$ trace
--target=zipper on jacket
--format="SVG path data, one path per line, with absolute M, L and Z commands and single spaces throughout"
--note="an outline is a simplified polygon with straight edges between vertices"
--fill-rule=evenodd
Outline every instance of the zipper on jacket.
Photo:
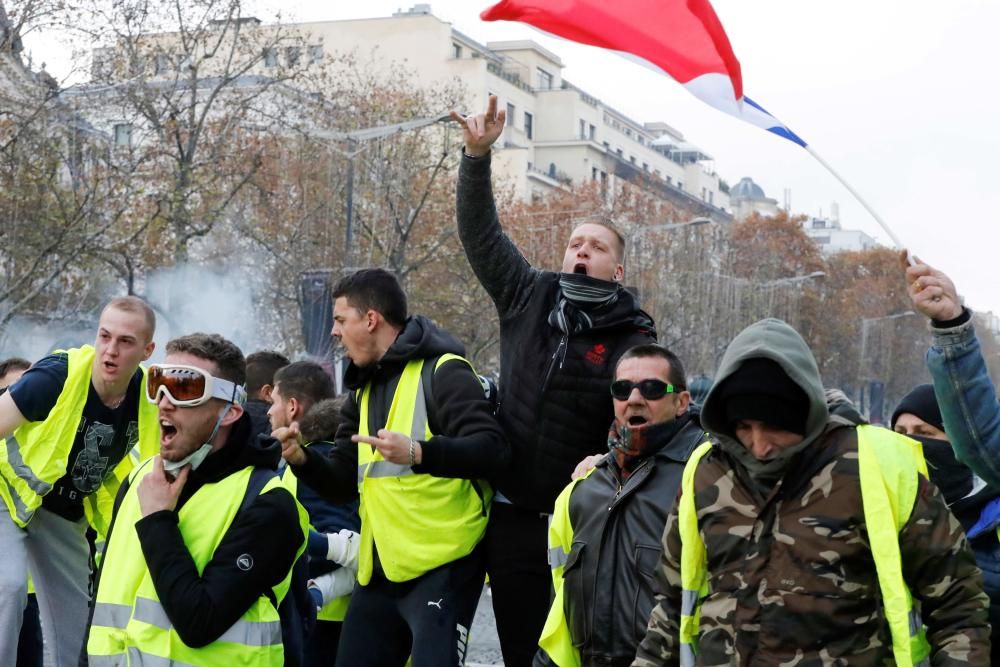
M 568 335 L 564 332 L 556 349 L 551 358 L 550 363 L 543 382 L 541 393 L 543 397 L 547 390 L 558 360 L 558 365 L 561 370 L 566 356 L 566 351 L 568 347 Z

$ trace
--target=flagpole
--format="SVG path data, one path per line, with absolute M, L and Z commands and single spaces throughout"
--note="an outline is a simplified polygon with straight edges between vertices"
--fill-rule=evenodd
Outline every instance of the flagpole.
M 826 169 L 841 183 L 870 214 L 887 234 L 897 249 L 902 249 L 905 247 L 899 238 L 888 225 L 853 187 L 828 163 L 813 149 L 811 145 L 806 145 L 805 149 Z

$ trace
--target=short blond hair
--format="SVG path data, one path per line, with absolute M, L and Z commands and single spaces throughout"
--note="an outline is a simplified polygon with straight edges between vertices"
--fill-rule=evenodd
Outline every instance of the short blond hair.
M 120 311 L 141 315 L 145 319 L 148 330 L 148 340 L 152 340 L 155 333 L 156 325 L 156 317 L 153 310 L 146 301 L 137 296 L 130 295 L 114 298 L 104 307 L 103 312 L 113 308 Z

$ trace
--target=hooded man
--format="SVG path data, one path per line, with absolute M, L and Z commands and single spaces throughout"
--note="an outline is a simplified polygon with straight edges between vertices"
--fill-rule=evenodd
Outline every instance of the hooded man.
M 358 581 L 343 625 L 336 663 L 342 667 L 402 667 L 410 657 L 412 667 L 432 667 L 464 664 L 469 631 L 484 581 L 482 550 L 477 548 L 487 527 L 492 492 L 486 480 L 505 467 L 509 453 L 477 375 L 462 356 L 463 345 L 423 317 L 408 317 L 406 296 L 395 277 L 383 269 L 365 269 L 343 278 L 334 288 L 334 335 L 343 344 L 350 359 L 343 382 L 350 391 L 333 449 L 326 455 L 302 444 L 297 424 L 274 432 L 296 477 L 333 502 L 343 503 L 360 497 L 361 532 L 358 561 Z
M 981 578 L 959 524 L 948 511 L 938 490 L 928 480 L 918 443 L 881 428 L 859 425 L 829 414 L 816 362 L 804 339 L 783 321 L 768 319 L 746 328 L 728 346 L 702 412 L 702 423 L 719 444 L 699 446 L 685 469 L 679 501 L 669 518 L 663 540 L 664 556 L 658 571 L 663 597 L 653 612 L 634 666 L 836 664 L 848 667 L 893 664 L 989 665 L 989 628 Z
M 685 372 L 680 360 L 664 347 L 653 344 L 633 347 L 620 358 L 611 387 L 615 418 L 608 435 L 609 454 L 583 479 L 572 482 L 557 499 L 550 534 L 550 556 L 556 593 L 535 659 L 535 666 L 569 666 L 628 665 L 632 661 L 654 604 L 653 573 L 660 556 L 660 541 L 666 520 L 677 493 L 684 465 L 694 448 L 706 439 L 686 387 Z

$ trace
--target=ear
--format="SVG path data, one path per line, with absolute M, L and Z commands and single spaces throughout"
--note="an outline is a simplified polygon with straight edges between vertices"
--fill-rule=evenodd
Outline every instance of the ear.
M 624 265 L 620 263 L 616 265 L 613 277 L 613 282 L 621 282 L 624 277 Z
M 232 425 L 243 415 L 244 411 L 243 405 L 235 404 L 231 404 L 230 408 L 226 414 L 220 425 L 220 428 Z
M 372 309 L 368 309 L 365 314 L 366 320 L 366 327 L 368 332 L 373 332 L 378 325 L 380 316 L 379 313 Z
M 149 359 L 155 349 L 155 342 L 151 340 L 144 348 L 144 355 L 142 360 L 145 361 Z
M 686 390 L 681 392 L 677 395 L 678 399 L 678 405 L 677 416 L 681 416 L 686 413 L 690 405 L 691 395 L 689 391 Z
M 287 402 L 288 409 L 289 413 L 290 421 L 297 421 L 302 415 L 302 405 L 295 397 L 290 397 Z
M 258 392 L 261 399 L 266 401 L 271 402 L 271 394 L 273 390 L 273 385 L 269 384 L 263 384 Z

